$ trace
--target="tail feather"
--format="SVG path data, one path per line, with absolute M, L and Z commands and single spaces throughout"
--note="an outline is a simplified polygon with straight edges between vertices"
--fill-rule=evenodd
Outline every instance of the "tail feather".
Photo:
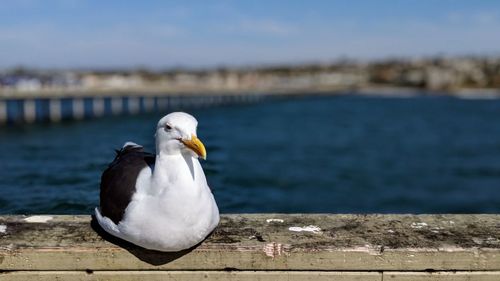
M 95 210 L 95 215 L 99 224 L 105 231 L 114 236 L 120 237 L 121 235 L 117 225 L 110 219 L 101 215 L 101 214 L 98 207 L 96 207 Z

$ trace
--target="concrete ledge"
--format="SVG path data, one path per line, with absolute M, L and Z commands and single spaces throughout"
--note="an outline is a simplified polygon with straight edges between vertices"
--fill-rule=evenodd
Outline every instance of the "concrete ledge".
M 104 234 L 88 216 L 0 216 L 0 280 L 26 280 L 32 277 L 39 280 L 52 280 L 58 278 L 73 280 L 98 280 L 105 279 L 132 280 L 146 277 L 155 280 L 170 277 L 181 280 L 191 280 L 201 278 L 228 280 L 383 280 L 444 280 L 500 280 L 500 215 L 320 215 L 247 214 L 222 216 L 221 224 L 209 238 L 195 248 L 177 253 L 164 253 L 146 250 Z

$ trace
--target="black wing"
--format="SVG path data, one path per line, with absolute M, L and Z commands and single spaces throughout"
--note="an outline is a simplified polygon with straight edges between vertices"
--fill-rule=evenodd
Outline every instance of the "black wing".
M 124 212 L 136 190 L 136 183 L 137 177 L 140 171 L 147 166 L 152 166 L 155 161 L 155 155 L 150 153 L 145 152 L 141 146 L 136 146 L 128 145 L 118 151 L 114 160 L 103 173 L 101 177 L 100 192 L 100 206 L 101 214 L 111 219 L 116 225 L 122 219 Z

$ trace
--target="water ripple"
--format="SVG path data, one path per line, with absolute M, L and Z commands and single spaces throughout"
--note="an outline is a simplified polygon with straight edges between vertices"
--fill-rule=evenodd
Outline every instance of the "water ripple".
M 370 212 L 393 213 L 499 213 L 500 209 L 500 129 L 498 123 L 500 100 L 468 101 L 449 98 L 417 98 L 401 99 L 354 97 L 316 97 L 279 100 L 244 106 L 204 108 L 192 111 L 200 123 L 198 134 L 207 147 L 208 160 L 201 162 L 222 212 Z M 98 203 L 100 174 L 114 156 L 114 150 L 127 141 L 134 141 L 143 145 L 151 152 L 154 147 L 153 129 L 161 114 L 113 117 L 81 122 L 65 122 L 57 124 L 38 124 L 0 129 L 0 213 L 58 213 L 63 214 L 90 213 Z

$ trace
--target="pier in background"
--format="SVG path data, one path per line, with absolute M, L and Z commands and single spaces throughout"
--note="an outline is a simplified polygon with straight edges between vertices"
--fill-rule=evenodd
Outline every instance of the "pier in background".
M 136 114 L 160 111 L 173 110 L 188 108 L 196 108 L 229 104 L 253 103 L 262 99 L 265 95 L 253 93 L 240 93 L 236 94 L 210 94 L 170 95 L 158 96 L 120 95 L 98 96 L 59 97 L 25 98 L 6 98 L 0 99 L 0 125 L 11 124 L 20 124 L 40 122 L 58 122 L 62 120 L 78 120 L 124 114 Z

